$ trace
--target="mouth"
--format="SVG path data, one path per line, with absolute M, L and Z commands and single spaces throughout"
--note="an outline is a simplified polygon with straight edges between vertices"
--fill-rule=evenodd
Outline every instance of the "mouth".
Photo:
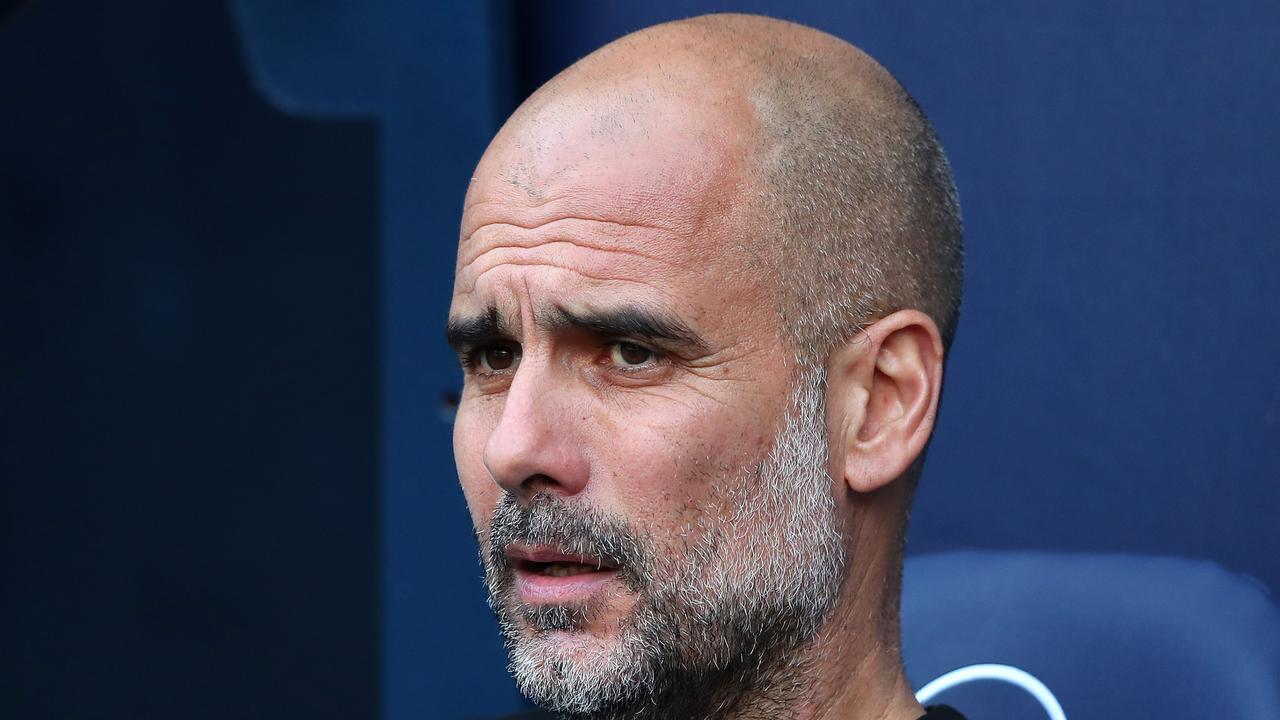
M 506 555 L 515 574 L 516 586 L 522 601 L 528 604 L 562 604 L 586 601 L 619 577 L 619 567 L 608 559 L 564 553 L 550 547 L 513 544 L 507 548 Z

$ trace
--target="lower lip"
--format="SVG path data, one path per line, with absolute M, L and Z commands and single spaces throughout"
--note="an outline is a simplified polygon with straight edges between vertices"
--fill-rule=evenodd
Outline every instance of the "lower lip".
M 515 572 L 516 586 L 522 601 L 530 605 L 547 604 L 560 604 L 585 601 L 618 577 L 617 570 L 596 571 L 566 576 L 553 576 L 521 570 Z

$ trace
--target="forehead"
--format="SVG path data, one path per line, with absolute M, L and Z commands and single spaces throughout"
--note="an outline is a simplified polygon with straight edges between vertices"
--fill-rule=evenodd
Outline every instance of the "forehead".
M 513 212 L 530 221 L 561 215 L 609 215 L 613 221 L 629 221 L 691 232 L 735 194 L 746 179 L 743 159 L 745 106 L 722 100 L 677 97 L 632 85 L 606 91 L 573 93 L 549 103 L 518 112 L 495 139 L 478 166 L 468 193 L 461 231 L 463 244 L 496 213 L 504 217 Z
M 742 108 L 720 97 L 701 104 L 625 87 L 606 103 L 598 97 L 565 100 L 516 115 L 495 140 L 480 163 L 468 193 L 462 222 L 455 289 L 455 305 L 485 291 L 485 277 L 503 265 L 541 266 L 561 284 L 638 283 L 658 287 L 672 284 L 691 273 L 715 272 L 725 281 L 757 282 L 741 270 L 752 265 L 751 208 L 746 199 L 753 182 L 747 169 Z

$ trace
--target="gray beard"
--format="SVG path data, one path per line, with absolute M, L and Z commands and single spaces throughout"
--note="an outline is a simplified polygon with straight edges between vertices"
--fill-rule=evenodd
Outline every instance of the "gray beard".
M 497 617 L 510 659 L 509 668 L 522 692 L 536 704 L 563 717 L 596 720 L 664 718 L 724 718 L 739 714 L 783 718 L 807 689 L 809 669 L 803 657 L 837 601 L 848 568 L 836 520 L 825 438 L 825 379 L 821 371 L 809 371 L 795 385 L 785 423 L 767 458 L 723 486 L 728 513 L 707 513 L 671 550 L 619 520 L 549 494 L 537 494 L 524 506 L 510 493 L 500 500 L 481 550 L 490 604 Z M 505 547 L 516 541 L 609 560 L 637 601 L 610 642 L 579 631 L 598 611 L 591 605 L 528 606 L 519 601 Z

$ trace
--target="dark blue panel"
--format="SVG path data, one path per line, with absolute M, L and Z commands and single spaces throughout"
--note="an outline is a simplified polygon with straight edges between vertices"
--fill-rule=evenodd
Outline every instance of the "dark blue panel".
M 357 113 L 378 119 L 381 138 L 379 191 L 381 195 L 380 280 L 381 439 L 383 716 L 390 719 L 449 718 L 498 713 L 519 707 L 519 699 L 505 673 L 501 644 L 483 597 L 472 532 L 452 462 L 450 428 L 440 402 L 461 381 L 456 361 L 442 340 L 450 295 L 460 212 L 470 175 L 510 98 L 494 64 L 505 59 L 505 18 L 501 4 L 478 3 L 350 2 L 313 3 L 239 0 L 237 14 L 260 88 L 290 111 L 323 115 Z M 294 34 L 320 29 L 319 36 L 300 41 Z
M 221 3 L 136 2 L 125 4 L 60 0 L 28 3 L 0 17 L 0 549 L 0 718 L 366 718 L 378 707 L 376 423 L 375 309 L 376 138 L 369 122 L 321 123 L 282 115 L 256 96 L 244 69 L 230 15 Z
M 386 40 L 398 18 L 387 3 L 353 3 L 339 0 L 305 3 L 264 3 L 251 0 L 232 0 L 230 5 L 241 28 L 242 47 L 253 73 L 254 86 L 277 108 L 289 112 L 314 116 L 374 116 L 386 97 L 385 76 L 382 66 Z
M 1280 500 L 1280 301 L 1273 285 L 1280 276 L 1280 163 L 1274 149 L 1280 145 L 1280 4 L 1252 2 L 1021 3 L 1016 5 L 873 2 L 841 4 L 802 0 L 792 2 L 607 4 L 562 2 L 521 5 L 524 91 L 602 43 L 654 22 L 716 10 L 759 12 L 815 25 L 866 49 L 898 76 L 931 116 L 953 163 L 966 219 L 968 270 L 963 316 L 948 375 L 946 401 L 913 521 L 913 551 L 969 546 L 1145 551 L 1209 557 L 1280 584 L 1280 535 L 1274 519 Z

